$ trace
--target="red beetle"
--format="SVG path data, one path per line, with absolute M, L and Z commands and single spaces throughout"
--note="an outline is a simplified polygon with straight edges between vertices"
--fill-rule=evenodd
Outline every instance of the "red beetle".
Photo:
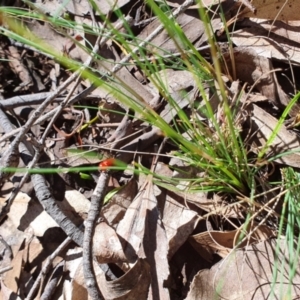
M 115 166 L 117 162 L 117 160 L 113 158 L 109 158 L 107 159 L 106 159 L 100 162 L 99 164 L 99 168 L 101 171 L 105 171 L 106 170 L 110 167 Z

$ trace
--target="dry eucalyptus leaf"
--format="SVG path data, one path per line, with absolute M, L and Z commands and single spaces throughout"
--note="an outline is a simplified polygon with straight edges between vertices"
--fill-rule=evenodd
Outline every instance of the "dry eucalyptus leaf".
M 128 95 L 129 98 L 138 103 L 144 102 L 142 104 L 150 103 L 157 93 L 150 88 L 149 85 L 144 85 L 135 78 L 126 68 L 123 68 L 116 73 L 116 80 L 110 83 L 112 88 L 110 92 L 105 89 L 96 89 L 92 94 L 103 98 L 107 102 L 117 103 L 120 104 L 119 97 L 120 99 L 120 95 Z M 106 62 L 102 61 L 98 63 L 97 69 L 101 72 L 105 72 L 113 67 L 114 64 Z M 122 115 L 114 113 L 117 116 L 114 116 L 118 118 L 122 117 Z M 125 106 L 121 104 L 122 108 Z M 118 60 L 114 61 L 117 63 Z
M 14 205 L 12 206 L 8 215 L 10 221 L 14 224 L 14 228 L 18 228 L 18 229 L 23 231 L 29 227 L 33 230 L 34 234 L 35 235 L 40 237 L 43 236 L 46 231 L 54 227 L 58 227 L 57 223 L 49 216 L 47 212 L 43 210 L 42 206 L 36 201 L 31 201 L 31 198 L 25 194 L 20 192 L 17 196 L 14 201 Z M 84 218 L 87 214 L 88 210 L 90 206 L 90 202 L 79 192 L 75 190 L 66 192 L 66 199 L 57 202 L 58 206 L 64 213 L 67 217 L 71 219 L 74 223 L 78 225 L 82 223 Z
M 8 47 L 10 55 L 9 64 L 13 72 L 18 75 L 24 86 L 26 86 L 30 84 L 32 85 L 32 82 L 33 80 L 29 71 L 26 65 L 22 63 L 22 59 L 20 54 L 17 48 L 13 46 L 10 46 Z
M 297 134 L 291 131 L 287 130 L 283 124 L 278 133 L 270 147 L 268 149 L 267 153 L 272 157 L 278 155 L 287 151 L 298 151 L 298 152 L 286 154 L 276 159 L 275 162 L 293 167 L 300 168 L 300 140 Z M 271 136 L 278 122 L 279 121 L 261 108 L 254 104 L 253 105 L 248 107 L 248 108 L 251 113 L 251 130 L 256 133 L 253 140 L 255 144 L 252 148 L 252 150 L 258 152 L 258 147 L 264 146 L 266 142 Z
M 12 291 L 16 293 L 18 292 L 20 285 L 20 279 L 23 267 L 23 255 L 25 250 L 20 250 L 20 248 L 16 255 L 13 259 L 11 263 L 12 267 L 14 268 L 10 270 L 4 274 L 4 278 L 3 281 L 6 287 L 10 289 Z
M 237 243 L 241 234 L 243 227 L 235 230 L 229 231 L 208 231 L 197 234 L 190 237 L 189 241 L 198 253 L 205 259 L 210 262 L 213 258 L 213 254 L 217 254 L 222 257 L 226 257 Z M 251 232 L 251 235 L 244 240 L 238 247 L 241 248 L 248 244 L 260 242 L 274 236 L 274 234 L 267 226 L 263 225 L 256 227 L 258 225 L 255 223 L 251 223 L 248 227 L 247 232 Z M 256 230 L 253 232 L 251 231 Z
M 31 237 L 27 238 L 25 247 L 24 251 L 23 260 L 25 265 L 32 268 L 37 266 L 40 262 L 42 265 L 42 262 L 43 258 L 41 258 L 42 254 L 45 250 L 39 239 L 31 234 L 30 232 L 30 236 Z M 31 230 L 27 230 L 28 233 Z
M 260 93 L 268 98 L 272 102 L 277 106 L 287 106 L 290 100 L 290 98 L 282 89 L 277 80 L 276 74 L 273 70 L 273 68 L 271 60 L 262 56 L 257 55 L 256 51 L 251 48 L 241 46 L 234 49 L 235 66 L 236 76 L 238 79 L 246 82 L 250 85 L 255 84 L 255 88 L 260 91 Z M 224 56 L 228 70 L 229 70 L 233 76 L 232 64 L 231 59 L 229 54 L 225 54 Z M 295 104 L 295 107 L 291 110 L 290 115 L 294 115 L 298 113 L 300 106 Z
M 0 229 L 0 234 L 2 237 L 9 245 L 12 249 L 13 253 L 13 255 L 15 255 L 19 249 L 20 246 L 24 241 L 27 237 L 26 233 L 23 232 L 18 229 L 17 228 L 14 223 L 10 218 L 8 218 L 1 224 Z M 5 250 L 5 245 L 1 243 L 0 250 L 2 254 L 2 260 L 0 264 L 1 267 L 6 267 L 5 263 L 10 263 L 11 259 L 9 251 Z
M 122 68 L 121 70 L 116 73 L 118 78 L 121 82 L 121 84 L 117 84 L 116 87 L 117 89 L 126 95 L 129 95 L 132 99 L 136 99 L 137 102 L 141 102 L 141 98 L 147 103 L 149 104 L 153 98 L 154 96 L 148 85 L 144 85 L 135 78 L 127 69 L 128 68 Z M 114 84 L 111 85 L 114 86 Z
M 167 256 L 168 254 L 168 242 L 165 230 L 161 220 L 159 211 L 157 207 L 157 200 L 154 195 L 152 177 L 148 177 L 148 179 L 142 187 L 140 191 L 132 203 L 128 208 L 124 217 L 117 227 L 117 233 L 123 243 L 123 249 L 129 261 L 136 261 L 137 257 L 146 259 L 150 266 L 151 280 L 149 295 L 150 299 L 169 299 L 169 292 L 164 286 L 164 282 L 168 279 L 169 273 L 169 268 Z
M 263 19 L 253 18 L 246 18 L 239 22 L 239 26 L 245 30 L 247 30 L 251 28 L 259 35 L 265 31 L 267 32 L 267 37 L 278 42 L 276 38 L 280 37 L 284 38 L 281 41 L 282 43 L 291 41 L 291 44 L 298 43 L 300 42 L 300 38 L 298 34 L 298 29 L 300 25 L 300 20 L 292 21 L 276 21 Z
M 36 270 L 37 266 L 41 266 L 44 259 L 43 253 L 45 253 L 45 250 L 38 239 L 27 232 L 27 237 L 26 242 L 18 245 L 18 247 L 14 247 L 16 251 L 10 265 L 14 267 L 2 276 L 6 287 L 18 294 L 22 295 L 27 292 L 28 282 L 32 280 L 32 275 Z M 26 266 L 26 269 L 23 267 Z
M 147 299 L 148 292 L 150 281 L 151 281 L 149 264 L 143 259 L 138 259 L 131 269 L 127 272 L 120 278 L 116 280 L 112 281 L 107 281 L 104 275 L 100 276 L 98 283 L 101 291 L 105 299 L 110 300 L 116 299 L 121 300 L 126 300 Z M 167 299 L 165 298 L 155 298 L 152 299 Z
M 73 249 L 69 249 L 65 257 L 66 264 L 65 265 L 65 271 L 68 272 L 68 277 L 63 283 L 63 299 L 66 300 L 71 300 L 74 293 L 74 289 L 75 291 L 77 286 L 79 290 L 82 286 L 82 289 L 84 295 L 82 295 L 86 297 L 87 293 L 87 289 L 83 288 L 84 282 L 83 273 L 82 276 L 81 280 L 79 283 L 74 280 L 76 274 L 79 267 L 82 263 L 82 248 L 77 248 Z M 79 298 L 81 297 L 80 293 L 76 293 L 76 290 L 75 292 L 78 296 L 77 300 L 78 299 L 85 299 L 87 298 Z
M 121 189 L 114 195 L 112 197 L 109 201 L 103 208 L 101 211 L 101 216 L 104 217 L 108 224 L 113 227 L 116 227 L 117 225 L 124 216 L 127 208 L 129 207 L 137 193 L 137 182 L 136 180 L 133 176 L 132 179 Z
M 83 15 L 81 16 L 87 15 L 90 11 L 90 5 L 87 0 L 81 1 L 71 1 L 63 2 L 58 0 L 50 1 L 44 1 L 38 0 L 35 4 L 36 7 L 43 12 L 51 15 L 57 17 L 67 11 L 75 15 Z M 105 15 L 110 11 L 114 4 L 116 4 L 115 8 L 119 8 L 125 5 L 129 0 L 121 0 L 117 1 L 94 1 L 97 8 L 96 13 L 100 12 Z
M 96 226 L 93 238 L 93 252 L 97 259 L 98 263 L 112 263 L 123 262 L 127 261 L 127 260 L 123 251 L 122 246 L 116 233 L 114 229 L 113 229 L 103 221 Z
M 154 76 L 152 76 L 154 81 L 156 76 L 159 76 L 160 79 L 167 88 L 170 93 L 174 92 L 178 92 L 192 87 L 194 88 L 197 84 L 193 75 L 192 72 L 185 70 L 180 70 L 166 69 L 164 70 L 159 72 Z
M 273 24 L 269 21 L 264 20 L 260 23 L 257 23 L 257 19 L 243 20 L 243 28 L 237 31 L 233 32 L 231 38 L 235 45 L 254 50 L 257 55 L 269 58 L 275 58 L 287 63 L 300 64 L 300 57 L 299 38 L 295 36 L 298 32 L 299 24 L 287 24 L 278 21 Z
M 197 213 L 187 208 L 175 200 L 168 193 L 166 200 L 164 208 L 163 217 L 163 222 L 166 232 L 169 244 L 169 249 L 168 258 L 170 259 L 179 248 L 181 246 L 182 246 L 194 229 L 195 228 L 198 217 Z
M 291 295 L 287 298 L 290 274 L 288 265 L 289 263 L 289 257 L 286 245 L 288 241 L 282 240 L 279 241 L 279 255 L 278 259 L 279 265 L 277 268 L 278 274 L 276 282 L 274 285 L 274 296 L 271 297 L 272 282 L 275 259 L 275 255 L 276 241 L 272 239 L 260 243 L 248 246 L 245 249 L 237 250 L 215 265 L 209 271 L 208 269 L 200 271 L 195 277 L 190 287 L 190 292 L 185 300 L 202 300 L 213 299 L 242 300 L 291 299 L 299 299 L 300 279 L 298 271 L 295 274 L 291 288 Z M 280 264 L 285 262 L 285 267 L 281 269 Z M 295 270 L 299 269 L 299 263 Z
M 191 42 L 195 42 L 198 39 L 203 35 L 205 35 L 205 31 L 204 29 L 203 22 L 197 18 L 184 13 L 178 16 L 177 19 L 178 24 L 182 27 L 186 36 Z M 148 50 L 155 53 L 162 54 L 168 52 L 174 53 L 178 52 L 178 48 L 173 40 L 177 36 L 169 36 L 167 32 L 164 30 L 152 40 L 147 47 Z M 157 19 L 144 28 L 142 32 L 138 35 L 138 39 L 143 40 L 158 27 L 160 23 L 159 19 Z M 178 39 L 175 40 L 180 45 L 183 43 Z M 197 28 L 197 30 L 194 29 Z
M 35 36 L 39 38 L 44 45 L 47 45 L 48 49 L 51 50 L 56 53 L 62 55 L 63 53 L 63 45 L 65 45 L 69 39 L 55 31 L 53 27 L 47 22 L 40 22 L 37 20 L 32 20 L 26 24 L 30 30 Z M 47 3 L 51 3 L 51 1 L 47 1 Z
M 84 218 L 87 216 L 90 206 L 90 202 L 83 194 L 76 190 L 69 190 L 65 192 L 65 194 L 66 206 L 70 206 L 70 209 L 75 211 L 74 212 L 83 218 Z
M 8 288 L 2 280 L 0 280 L 0 284 L 1 288 L 0 293 L 0 299 L 6 300 L 7 299 L 21 300 L 21 298 L 17 295 L 18 294 L 12 291 L 12 290 Z
M 278 20 L 282 20 L 286 21 L 291 20 L 300 20 L 299 9 L 300 11 L 300 2 L 297 0 L 252 0 L 251 2 L 252 6 L 254 6 L 256 10 L 254 13 L 248 8 L 245 9 L 239 17 L 253 17 L 265 19 Z
M 136 263 L 121 277 L 112 281 L 107 281 L 105 275 L 97 263 L 93 262 L 96 278 L 101 292 L 106 300 L 111 300 L 115 299 L 122 300 L 126 300 L 147 299 L 147 297 L 150 281 L 150 274 L 149 265 L 144 259 L 138 259 Z M 71 283 L 64 281 L 64 300 L 76 300 L 91 299 L 88 294 L 85 284 L 85 281 L 83 273 L 81 253 L 75 250 L 68 252 L 71 263 L 67 259 L 67 268 L 70 272 Z

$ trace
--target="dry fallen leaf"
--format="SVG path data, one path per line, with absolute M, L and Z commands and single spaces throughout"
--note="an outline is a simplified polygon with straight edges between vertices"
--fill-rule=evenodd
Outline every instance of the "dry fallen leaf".
M 289 151 L 295 151 L 294 153 L 290 153 L 282 156 L 274 160 L 275 162 L 286 165 L 299 168 L 300 166 L 299 154 L 300 146 L 300 141 L 298 135 L 294 132 L 288 130 L 283 124 L 273 142 L 269 148 L 267 153 L 272 157 Z M 256 134 L 254 140 L 255 146 L 252 147 L 253 151 L 258 152 L 258 146 L 264 146 L 266 142 L 270 137 L 279 121 L 261 108 L 254 104 L 253 106 L 249 106 L 249 111 L 251 111 L 251 128 Z
M 26 249 L 21 250 L 20 248 L 16 255 L 13 259 L 11 263 L 13 267 L 13 269 L 7 272 L 6 272 L 4 277 L 3 282 L 7 288 L 16 293 L 18 292 L 20 285 L 20 279 L 23 266 L 23 253 Z
M 29 282 L 33 280 L 32 274 L 41 266 L 45 257 L 45 250 L 40 241 L 29 232 L 29 229 L 27 233 L 26 232 L 27 238 L 20 244 L 12 247 L 13 253 L 13 257 L 9 265 L 5 265 L 1 264 L 1 267 L 12 266 L 13 268 L 2 275 L 3 282 L 7 288 L 16 293 L 20 295 L 28 293 Z M 26 268 L 23 267 L 26 266 Z
M 229 231 L 207 231 L 194 235 L 189 238 L 189 241 L 192 245 L 202 257 L 208 261 L 212 261 L 213 257 L 213 254 L 217 254 L 223 258 L 227 256 L 236 244 L 239 239 L 241 232 L 241 228 L 235 230 Z M 248 232 L 250 232 L 255 229 L 254 233 L 239 245 L 239 249 L 243 247 L 248 243 L 256 243 L 269 238 L 274 235 L 272 231 L 266 226 L 262 225 L 256 228 L 257 224 L 255 223 L 251 223 L 251 227 L 249 227 Z
M 150 274 L 149 265 L 144 259 L 138 259 L 124 275 L 117 279 L 111 281 L 107 280 L 105 275 L 97 263 L 93 263 L 98 284 L 104 299 L 111 300 L 115 299 L 124 300 L 147 299 L 147 297 L 150 281 Z M 68 256 L 66 268 L 69 272 L 69 277 L 72 281 L 64 280 L 64 300 L 74 300 L 91 299 L 88 294 L 85 284 L 84 275 L 83 275 L 81 250 L 77 250 L 72 250 L 68 252 Z
M 196 18 L 187 14 L 183 13 L 183 14 L 179 15 L 177 19 L 178 24 L 181 25 L 187 37 L 191 42 L 195 41 L 205 34 L 203 23 L 199 18 Z M 146 47 L 156 53 L 165 53 L 166 51 L 171 52 L 178 52 L 178 47 L 174 42 L 174 37 L 169 36 L 166 31 L 163 31 L 153 39 L 151 43 Z M 144 40 L 161 22 L 157 19 L 144 28 L 142 32 L 138 36 L 139 39 Z M 179 41 L 177 39 L 177 44 Z M 194 29 L 197 28 L 197 30 Z
M 275 251 L 276 243 L 274 239 L 248 246 L 244 249 L 234 252 L 218 263 L 213 266 L 210 270 L 206 269 L 199 272 L 195 277 L 190 287 L 190 292 L 185 300 L 197 300 L 218 299 L 237 300 L 241 299 L 245 300 L 288 299 L 299 299 L 300 278 L 298 272 L 295 273 L 291 288 L 291 295 L 287 298 L 284 297 L 288 295 L 289 277 L 289 258 L 285 240 L 279 240 L 279 255 L 278 259 L 279 265 L 277 268 L 278 274 L 276 283 L 274 285 L 274 294 L 277 297 L 271 297 L 273 271 L 275 260 Z M 281 262 L 285 262 L 285 268 L 280 267 Z M 299 263 L 295 270 L 299 269 Z
M 35 2 L 35 6 L 42 11 L 51 15 L 57 17 L 64 13 L 64 12 L 68 12 L 75 15 L 85 15 L 89 13 L 90 9 L 90 5 L 88 1 L 69 1 L 62 4 L 62 2 L 58 0 L 50 1 L 45 1 L 39 0 Z M 129 2 L 126 0 L 120 0 L 118 1 L 95 1 L 95 5 L 97 8 L 96 13 L 100 12 L 104 15 L 108 13 L 116 3 L 115 9 L 120 8 Z
M 76 257 L 70 258 L 73 260 L 73 264 L 69 262 L 67 268 L 71 268 L 72 273 L 70 273 L 71 283 L 67 282 L 64 284 L 64 288 L 65 292 L 64 293 L 65 297 L 63 297 L 67 300 L 80 300 L 85 299 L 89 300 L 92 298 L 88 296 L 87 288 L 86 290 L 84 275 L 83 274 L 82 257 L 78 258 L 78 256 L 74 255 Z M 99 285 L 99 279 L 101 275 L 103 272 L 100 267 L 99 264 L 94 261 L 93 262 L 93 266 L 95 274 L 98 283 Z M 77 254 L 80 255 L 80 253 Z
M 113 227 L 116 227 L 117 225 L 124 216 L 127 208 L 129 207 L 132 202 L 132 201 L 137 193 L 137 182 L 135 178 L 133 177 L 127 184 L 114 195 L 112 197 L 106 205 L 105 205 L 101 211 L 101 216 L 103 216 L 109 225 Z
M 299 21 L 289 22 L 284 23 L 280 21 L 273 22 L 271 21 L 261 20 L 261 22 L 257 19 L 245 19 L 242 23 L 242 28 L 232 33 L 232 40 L 235 45 L 254 50 L 257 55 L 269 58 L 275 58 L 283 62 L 296 64 L 300 64 L 300 53 L 298 31 L 299 25 Z
M 239 17 L 253 17 L 265 19 L 278 20 L 300 20 L 299 9 L 300 11 L 300 2 L 297 0 L 252 0 L 251 3 L 255 8 L 257 10 L 253 13 L 250 9 L 246 8 Z
M 290 98 L 283 90 L 279 84 L 277 79 L 276 74 L 272 65 L 272 61 L 265 57 L 258 55 L 254 49 L 247 47 L 241 47 L 234 48 L 235 70 L 235 74 L 233 74 L 231 59 L 228 53 L 224 55 L 226 63 L 227 68 L 230 72 L 232 76 L 235 75 L 238 79 L 246 82 L 250 85 L 254 85 L 255 89 L 259 90 L 261 94 L 268 98 L 272 102 L 277 106 L 284 107 L 288 105 Z M 297 103 L 290 112 L 290 115 L 293 116 L 297 114 L 300 107 Z
M 84 285 L 84 281 L 83 272 L 81 272 L 82 276 L 79 283 L 74 280 L 75 276 L 76 276 L 77 270 L 80 264 L 82 269 L 82 249 L 78 247 L 78 248 L 73 249 L 69 249 L 66 255 L 65 260 L 66 260 L 65 271 L 68 272 L 68 277 L 63 283 L 63 299 L 65 300 L 78 299 L 86 299 L 87 297 L 87 291 L 85 287 L 82 285 Z M 76 291 L 77 286 L 83 294 L 82 296 L 80 292 Z M 73 294 L 77 294 L 77 298 L 73 298 Z
M 126 300 L 147 299 L 150 281 L 151 281 L 149 264 L 143 259 L 139 259 L 132 267 L 129 271 L 125 273 L 122 277 L 117 279 L 118 280 L 110 281 L 106 280 L 105 275 L 100 276 L 99 282 L 99 286 L 103 295 L 105 299 L 110 300 L 116 299 L 121 300 Z M 164 298 L 152 298 L 155 299 L 166 299 Z
M 179 248 L 186 241 L 189 236 L 193 231 L 196 225 L 198 218 L 198 214 L 195 212 L 187 208 L 175 200 L 169 195 L 167 195 L 166 202 L 164 207 L 163 218 L 163 223 L 166 230 L 167 237 L 169 242 L 169 249 L 168 258 L 170 259 Z
M 137 257 L 146 259 L 150 266 L 151 280 L 150 289 L 148 299 L 169 299 L 169 290 L 164 286 L 164 282 L 168 279 L 169 273 L 169 268 L 167 256 L 168 254 L 168 242 L 166 234 L 157 205 L 157 200 L 154 195 L 152 177 L 148 177 L 148 179 L 142 187 L 140 191 L 132 203 L 127 210 L 123 219 L 119 224 L 117 228 L 117 232 L 123 242 L 123 249 L 129 261 L 136 261 Z
M 54 227 L 58 227 L 57 223 L 51 218 L 47 212 L 43 210 L 42 206 L 36 201 L 31 201 L 31 198 L 24 193 L 20 192 L 17 196 L 13 205 L 8 215 L 14 226 L 20 230 L 24 230 L 30 227 L 33 231 L 35 235 L 40 237 L 43 236 L 46 231 Z M 87 213 L 90 205 L 90 202 L 79 192 L 75 190 L 66 192 L 66 198 L 62 201 L 58 201 L 57 203 L 60 208 L 66 215 L 69 218 L 75 223 L 79 226 L 83 221 L 83 219 Z
M 8 299 L 21 300 L 21 298 L 15 293 L 5 285 L 3 281 L 1 279 L 0 284 L 1 288 L 0 293 L 0 299 L 6 300 Z
M 96 226 L 94 235 L 93 240 L 93 252 L 97 259 L 98 263 L 112 263 L 123 262 L 127 261 L 125 256 L 120 242 L 115 230 L 108 225 L 103 221 Z

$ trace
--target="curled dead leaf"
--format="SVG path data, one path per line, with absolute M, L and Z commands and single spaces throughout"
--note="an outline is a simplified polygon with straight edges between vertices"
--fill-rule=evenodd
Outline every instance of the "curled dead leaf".
M 121 277 L 114 281 L 107 281 L 103 274 L 99 279 L 99 286 L 103 294 L 104 298 L 108 300 L 111 299 L 126 300 L 147 299 L 148 292 L 151 279 L 150 274 L 150 268 L 146 260 L 142 259 L 138 259 L 131 269 Z
M 223 258 L 227 256 L 231 251 L 239 242 L 240 238 L 243 238 L 244 226 L 242 226 L 236 230 L 228 231 L 208 231 L 197 234 L 190 237 L 189 241 L 198 253 L 205 259 L 211 263 L 214 254 L 217 254 Z M 248 244 L 257 243 L 261 241 L 265 240 L 275 235 L 267 226 L 263 225 L 258 227 L 256 223 L 251 223 L 248 227 L 247 232 L 252 234 L 244 239 L 238 246 L 240 249 Z
M 279 240 L 279 249 L 278 258 L 275 254 L 276 248 L 276 243 L 274 238 L 257 244 L 249 245 L 244 249 L 237 250 L 211 268 L 200 271 L 195 277 L 190 287 L 190 290 L 186 300 L 196 300 L 219 299 L 235 300 L 238 299 L 248 300 L 253 299 L 257 300 L 274 299 L 298 299 L 299 295 L 300 279 L 297 271 L 290 285 L 289 282 L 290 275 L 288 266 L 292 259 L 294 264 L 293 257 L 289 257 L 286 240 Z M 273 286 L 274 267 L 275 261 L 282 262 L 287 266 L 277 268 L 277 278 Z M 276 298 L 271 297 L 273 291 Z M 299 270 L 299 260 L 296 267 Z
M 93 240 L 93 251 L 99 263 L 112 263 L 123 262 L 127 261 L 126 257 L 123 251 L 122 246 L 116 233 L 115 230 L 108 225 L 103 221 L 96 226 L 94 235 Z
M 151 280 L 150 276 L 149 265 L 144 259 L 138 259 L 136 263 L 122 276 L 116 280 L 110 281 L 106 279 L 105 275 L 96 262 L 93 263 L 97 281 L 98 284 L 104 299 L 109 300 L 116 299 L 121 300 L 125 300 L 147 299 L 150 281 Z M 70 269 L 71 285 L 67 282 L 64 283 L 64 295 L 66 300 L 76 300 L 89 299 L 85 284 L 82 266 L 82 257 L 73 259 L 73 261 L 68 263 L 67 269 Z

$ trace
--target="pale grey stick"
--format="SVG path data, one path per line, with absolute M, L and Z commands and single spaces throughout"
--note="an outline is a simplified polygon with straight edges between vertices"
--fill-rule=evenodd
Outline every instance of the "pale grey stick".
M 58 286 L 59 281 L 63 275 L 63 270 L 65 263 L 66 262 L 62 261 L 56 266 L 51 277 L 51 278 L 45 287 L 42 294 L 40 298 L 40 300 L 49 300 L 53 299 L 53 295 Z
M 68 103 L 68 105 L 70 105 L 84 98 L 94 90 L 97 88 L 96 86 L 92 85 L 91 86 L 87 88 L 79 94 L 73 97 Z M 51 118 L 56 113 L 59 108 L 60 107 L 56 107 L 56 108 L 50 111 L 39 118 L 35 121 L 33 125 L 37 125 L 42 123 Z M 9 132 L 8 132 L 0 138 L 0 142 L 1 142 L 13 136 L 14 136 L 21 131 L 22 128 L 20 127 L 21 128 L 14 129 Z
M 0 270 L 0 275 L 8 271 L 13 269 L 13 267 L 11 266 L 7 266 L 9 267 L 5 267 L 1 269 Z
M 45 100 L 49 96 L 53 95 L 53 92 L 41 92 L 43 93 L 29 94 L 30 95 L 15 96 L 8 99 L 2 100 L 0 102 L 0 107 L 4 108 L 5 109 L 10 109 L 21 106 L 39 104 Z
M 91 204 L 85 224 L 85 228 L 83 242 L 83 270 L 85 281 L 86 286 L 89 294 L 93 300 L 99 300 L 103 299 L 99 288 L 97 283 L 93 266 L 93 239 L 94 231 L 101 209 L 103 205 L 105 195 L 110 175 L 106 172 L 101 172 L 97 185 L 93 193 L 91 200 Z

